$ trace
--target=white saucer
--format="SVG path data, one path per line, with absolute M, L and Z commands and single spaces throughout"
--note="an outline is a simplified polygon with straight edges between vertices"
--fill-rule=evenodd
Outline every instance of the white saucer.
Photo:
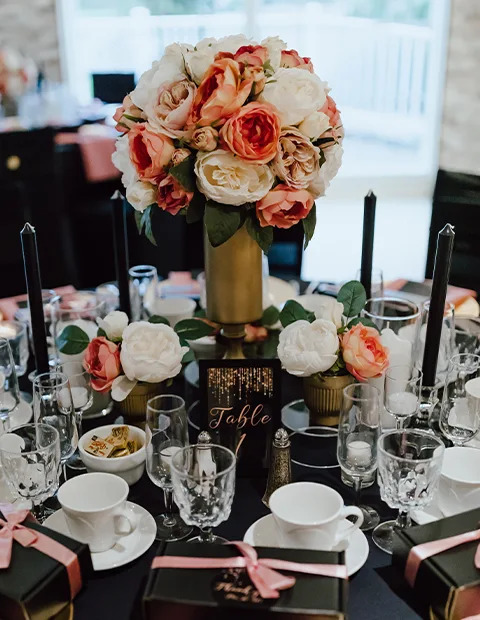
M 24 400 L 20 400 L 19 404 L 10 414 L 10 425 L 12 429 L 19 426 L 29 423 L 32 417 L 33 413 L 32 407 L 29 403 Z M 0 431 L 0 434 L 3 434 L 3 431 Z
M 276 526 L 273 515 L 270 514 L 260 519 L 250 526 L 244 537 L 244 541 L 252 546 L 279 547 L 278 541 L 276 537 Z M 345 559 L 348 575 L 350 576 L 357 572 L 365 563 L 369 554 L 369 547 L 368 542 L 364 534 L 361 530 L 356 530 L 352 536 L 348 547 L 345 552 Z M 350 524 L 346 519 L 345 524 Z
M 440 509 L 435 499 L 434 499 L 431 504 L 422 510 L 420 509 L 411 511 L 411 517 L 416 524 L 421 525 L 432 522 L 436 521 L 445 517 L 445 516 Z
M 120 539 L 114 547 L 104 552 L 91 554 L 94 570 L 99 571 L 111 569 L 122 566 L 136 559 L 148 550 L 154 541 L 156 536 L 157 529 L 155 521 L 151 514 L 142 507 L 132 502 L 127 502 L 127 506 L 135 512 L 139 519 L 137 527 L 133 533 Z M 68 528 L 62 508 L 46 519 L 43 525 L 59 533 L 72 537 Z

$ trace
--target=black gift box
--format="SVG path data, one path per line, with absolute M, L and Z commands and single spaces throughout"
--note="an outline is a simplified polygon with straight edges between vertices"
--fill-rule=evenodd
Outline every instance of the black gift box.
M 64 620 L 73 617 L 73 609 L 71 605 L 70 587 L 66 567 L 54 559 L 31 547 L 24 547 L 14 540 L 12 546 L 11 562 L 7 569 L 0 569 L 0 620 L 45 620 L 53 618 Z M 40 525 L 36 521 L 26 520 L 23 525 L 33 530 L 39 531 L 60 543 L 78 555 L 83 586 L 93 571 L 91 557 L 88 545 L 79 542 Z M 4 517 L 0 511 L 0 518 Z
M 480 571 L 474 565 L 475 553 L 480 541 L 463 544 L 421 561 L 414 585 L 414 592 L 418 601 L 420 613 L 426 618 L 433 617 L 443 620 L 457 620 L 480 613 Z M 441 539 L 475 530 L 480 527 L 480 509 L 471 511 L 423 525 L 402 530 L 394 537 L 393 564 L 404 573 L 407 560 L 411 548 L 420 544 Z
M 297 578 L 293 588 L 281 591 L 278 599 L 262 600 L 243 569 L 161 569 L 151 569 L 143 598 L 144 620 L 226 620 L 265 620 L 269 618 L 287 620 L 329 620 L 346 618 L 347 580 L 291 572 L 279 571 L 285 575 L 289 574 Z M 301 563 L 328 564 L 344 564 L 344 553 L 256 547 L 259 558 L 281 559 Z M 234 546 L 185 543 L 174 543 L 159 549 L 158 555 L 193 557 L 226 558 L 238 555 Z

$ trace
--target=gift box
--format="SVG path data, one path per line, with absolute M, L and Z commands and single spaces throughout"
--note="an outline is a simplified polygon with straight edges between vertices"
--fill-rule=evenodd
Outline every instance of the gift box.
M 441 620 L 459 620 L 480 614 L 480 549 L 478 560 L 479 568 L 476 567 L 475 558 L 480 541 L 480 509 L 470 511 L 423 525 L 402 530 L 395 536 L 392 563 L 400 569 L 414 592 L 419 612 L 426 618 L 437 618 Z
M 235 563 L 242 564 L 244 558 L 235 545 L 215 545 L 188 543 L 174 543 L 160 548 L 151 569 L 143 598 L 144 620 L 172 619 L 181 620 L 264 620 L 271 618 L 281 620 L 323 620 L 342 619 L 346 617 L 347 590 L 348 585 L 343 553 L 258 547 L 248 549 L 257 554 L 259 563 L 275 564 L 276 578 L 296 582 L 287 589 L 278 589 L 277 598 L 265 598 L 260 594 L 258 584 L 251 580 L 247 568 L 235 567 Z M 280 569 L 285 561 L 306 565 L 326 565 L 327 572 L 342 572 L 343 578 Z M 198 567 L 154 568 L 158 559 L 176 566 L 195 563 Z M 230 565 L 223 568 L 209 566 L 210 559 Z
M 21 520 L 13 518 L 16 514 L 3 508 L 0 516 L 0 620 L 45 620 L 53 618 L 57 620 L 67 620 L 73 617 L 73 606 L 71 602 L 93 572 L 91 557 L 88 545 L 81 543 L 42 526 L 27 514 L 22 515 Z M 9 537 L 11 541 L 11 555 L 9 561 L 5 553 Z

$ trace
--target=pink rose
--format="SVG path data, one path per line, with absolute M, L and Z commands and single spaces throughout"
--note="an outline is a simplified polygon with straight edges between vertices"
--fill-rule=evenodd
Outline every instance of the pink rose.
M 183 137 L 186 124 L 190 113 L 197 89 L 194 83 L 185 78 L 179 81 L 165 83 L 160 86 L 157 95 L 153 101 L 149 102 L 145 109 L 145 113 L 152 128 L 172 138 L 179 138 Z
M 243 107 L 235 114 L 227 120 L 220 133 L 223 143 L 236 155 L 257 164 L 264 164 L 272 160 L 276 156 L 280 131 L 280 119 L 274 107 L 270 104 L 251 102 Z
M 167 136 L 153 132 L 148 123 L 138 123 L 128 132 L 129 148 L 130 158 L 141 180 L 151 180 L 163 175 L 164 169 L 170 162 L 174 149 L 173 141 Z
M 379 332 L 375 328 L 365 326 L 359 323 L 346 332 L 342 337 L 342 351 L 347 370 L 359 381 L 365 381 L 370 378 L 381 376 L 388 367 L 388 349 L 382 345 Z
M 186 159 L 191 155 L 191 153 L 188 149 L 184 148 L 177 148 L 173 153 L 171 158 L 171 162 L 172 166 L 175 166 L 179 164 Z
M 262 66 L 267 61 L 268 55 L 268 50 L 264 47 L 260 45 L 248 45 L 244 46 L 241 46 L 237 51 L 234 56 L 234 60 L 247 66 Z
M 282 50 L 281 55 L 280 66 L 286 68 L 295 68 L 306 69 L 312 73 L 314 72 L 313 65 L 309 57 L 300 57 L 297 51 L 292 49 L 293 50 Z
M 245 79 L 252 80 L 253 84 L 253 93 L 256 97 L 264 89 L 266 82 L 266 77 L 262 66 L 249 66 L 251 65 L 245 67 L 242 75 Z
M 196 129 L 193 133 L 190 140 L 190 145 L 197 150 L 210 152 L 216 149 L 218 143 L 219 135 L 217 130 L 210 126 L 207 126 Z
M 117 108 L 113 118 L 117 123 L 115 127 L 116 130 L 121 133 L 126 133 L 139 122 L 145 120 L 145 116 L 140 108 L 137 107 L 132 101 L 129 95 L 125 95 L 124 99 L 121 107 Z M 130 118 L 127 117 L 134 117 Z
M 198 89 L 189 118 L 189 124 L 204 126 L 214 124 L 218 126 L 224 123 L 226 119 L 234 114 L 244 104 L 250 93 L 252 86 L 252 80 L 244 80 L 241 75 L 239 63 L 229 58 L 223 58 L 213 63 L 206 73 Z
M 291 188 L 284 184 L 279 184 L 262 199 L 256 203 L 256 211 L 261 227 L 274 226 L 280 228 L 288 229 L 306 217 L 307 217 L 314 204 L 314 200 L 311 194 L 307 190 L 303 189 L 296 190 Z
M 273 169 L 276 175 L 290 187 L 296 189 L 303 189 L 308 187 L 316 177 L 320 169 L 320 152 L 319 148 L 313 145 L 310 139 L 300 131 L 294 127 L 289 127 L 282 130 L 280 134 L 278 148 L 273 165 Z
M 158 193 L 157 202 L 160 208 L 168 212 L 172 215 L 176 215 L 181 209 L 188 207 L 194 195 L 194 192 L 187 192 L 179 182 L 171 175 L 167 175 L 158 183 Z
M 337 108 L 335 101 L 327 94 L 326 100 L 324 104 L 319 111 L 322 112 L 328 116 L 330 120 L 330 124 L 332 128 L 337 127 L 340 123 L 340 112 Z
M 120 352 L 117 345 L 103 336 L 94 338 L 89 344 L 85 353 L 83 364 L 88 373 L 93 377 L 91 382 L 93 389 L 99 392 L 105 392 L 110 389 L 115 378 L 119 376 L 121 367 L 120 362 Z

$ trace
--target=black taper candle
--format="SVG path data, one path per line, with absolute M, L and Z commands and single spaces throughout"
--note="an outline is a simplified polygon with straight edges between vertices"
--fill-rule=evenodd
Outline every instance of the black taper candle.
M 362 245 L 362 253 L 361 262 L 360 279 L 366 291 L 367 299 L 371 298 L 371 288 L 374 240 L 376 203 L 376 197 L 372 190 L 369 190 L 364 200 L 363 238 Z
M 32 339 L 36 366 L 37 374 L 49 372 L 49 362 L 44 313 L 41 281 L 35 230 L 29 223 L 26 223 L 20 234 L 22 247 L 26 282 L 30 313 Z
M 116 275 L 119 292 L 119 304 L 120 310 L 124 312 L 131 318 L 131 306 L 129 288 L 129 280 L 128 271 L 129 267 L 126 219 L 126 202 L 121 193 L 117 189 L 111 198 L 114 235 L 114 248 Z
M 447 223 L 438 235 L 432 288 L 426 334 L 423 364 L 423 386 L 434 387 L 436 382 L 436 373 L 446 299 L 455 234 L 453 227 Z

